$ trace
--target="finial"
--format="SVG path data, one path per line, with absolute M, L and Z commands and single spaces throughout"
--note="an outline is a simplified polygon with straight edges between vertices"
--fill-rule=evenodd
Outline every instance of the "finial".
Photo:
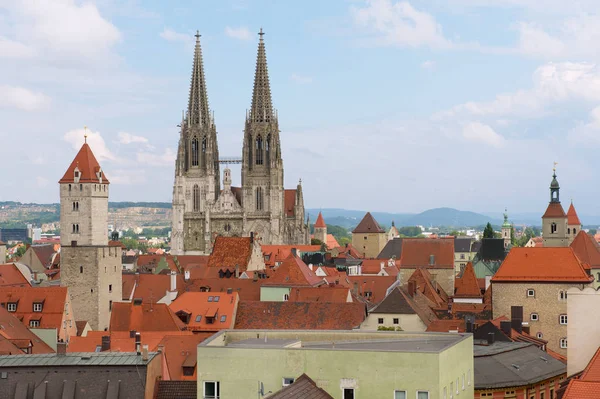
M 260 37 L 261 42 L 263 39 L 263 37 L 265 33 L 264 34 L 263 30 L 261 26 L 259 33 L 258 33 Z
M 84 143 L 87 143 L 87 136 L 88 138 L 87 130 L 87 126 L 84 126 Z
M 303 184 L 302 183 L 302 178 L 300 178 L 299 181 L 299 185 Z
M 201 35 L 200 36 L 198 29 L 195 35 L 196 39 L 197 44 L 199 42 Z
M 555 161 L 554 163 L 553 161 L 553 172 L 556 172 L 556 165 L 559 163 Z

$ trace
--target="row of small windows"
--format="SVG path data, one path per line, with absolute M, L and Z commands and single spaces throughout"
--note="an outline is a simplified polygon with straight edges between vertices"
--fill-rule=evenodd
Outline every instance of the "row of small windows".
M 72 203 L 72 210 L 74 211 L 78 211 L 79 209 L 79 201 L 78 203 L 77 201 Z
M 556 223 L 552 223 L 550 227 L 550 233 L 556 233 L 557 231 L 557 227 Z M 574 228 L 572 230 L 573 235 L 576 235 L 578 229 Z M 568 228 L 567 231 L 568 234 L 571 234 L 571 228 Z
M 104 193 L 107 189 L 107 185 L 103 184 L 94 184 L 94 191 L 104 191 Z M 76 188 L 77 186 L 78 185 L 70 184 L 68 186 L 68 190 L 73 192 L 73 188 Z M 83 191 L 83 184 L 79 184 L 79 191 Z
M 197 137 L 194 137 L 191 142 L 191 166 L 197 166 L 202 165 L 204 168 L 206 165 L 206 157 L 207 141 L 206 137 L 202 137 L 201 147 L 199 141 Z M 199 153 L 201 148 L 201 154 Z
M 573 235 L 576 235 L 577 231 L 577 229 L 575 228 L 573 228 Z M 571 230 L 569 227 L 567 230 L 568 235 L 569 234 L 571 234 Z
M 2 307 L 6 308 L 8 312 L 16 312 L 18 307 L 18 301 L 14 302 L 2 303 Z M 42 312 L 43 308 L 43 302 L 34 302 L 33 305 L 32 310 L 37 313 Z
M 560 325 L 567 325 L 567 315 L 565 314 L 560 314 L 558 320 Z M 530 320 L 533 321 L 538 321 L 540 320 L 539 315 L 538 313 L 531 313 L 530 316 Z
M 255 140 L 254 157 L 254 163 L 257 165 L 264 165 L 266 157 L 266 163 L 269 164 L 270 162 L 271 139 L 271 135 L 268 135 L 265 142 L 260 134 Z M 249 163 L 252 164 L 253 160 L 252 146 L 249 149 Z
M 561 290 L 559 290 L 558 294 L 558 298 L 560 301 L 564 301 L 567 300 L 568 295 L 567 291 Z M 534 298 L 536 297 L 535 289 L 527 289 L 526 294 L 527 297 Z M 600 272 L 599 274 L 599 279 L 600 277 Z
M 79 233 L 79 224 L 72 224 L 72 233 L 77 234 Z

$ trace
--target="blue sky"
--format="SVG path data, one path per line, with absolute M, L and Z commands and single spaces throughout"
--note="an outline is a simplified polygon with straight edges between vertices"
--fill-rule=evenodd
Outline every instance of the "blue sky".
M 393 0 L 263 1 L 244 0 L 200 1 L 55 0 L 50 2 L 0 0 L 0 139 L 4 145 L 0 200 L 58 202 L 58 182 L 83 140 L 83 125 L 90 129 L 89 141 L 111 182 L 112 201 L 170 201 L 181 111 L 186 108 L 195 30 L 200 29 L 210 105 L 215 114 L 221 155 L 240 155 L 245 111 L 250 104 L 259 27 L 264 27 L 274 104 L 279 112 L 286 185 L 294 187 L 302 177 L 306 207 L 330 207 L 411 213 L 442 206 L 477 211 L 543 212 L 547 202 L 553 161 L 557 161 L 563 202 L 573 199 L 580 213 L 598 215 L 596 162 L 600 141 L 600 4 L 592 0 L 461 0 L 399 1 Z M 239 170 L 234 169 L 234 184 L 239 183 Z

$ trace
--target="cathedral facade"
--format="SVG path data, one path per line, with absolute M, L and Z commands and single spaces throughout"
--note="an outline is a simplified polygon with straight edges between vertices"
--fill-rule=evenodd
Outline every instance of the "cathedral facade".
M 294 189 L 284 189 L 284 173 L 277 114 L 272 105 L 265 46 L 261 29 L 257 57 L 251 108 L 246 114 L 241 160 L 220 161 L 215 122 L 209 108 L 199 35 L 196 38 L 188 110 L 182 121 L 176 163 L 173 193 L 173 211 L 171 253 L 176 255 L 189 254 L 207 254 L 211 252 L 213 242 L 217 236 L 253 236 L 263 244 L 309 244 L 309 227 L 306 221 L 301 183 Z M 232 187 L 231 170 L 226 167 L 223 171 L 223 182 L 221 187 L 220 168 L 221 163 L 241 161 L 241 187 Z

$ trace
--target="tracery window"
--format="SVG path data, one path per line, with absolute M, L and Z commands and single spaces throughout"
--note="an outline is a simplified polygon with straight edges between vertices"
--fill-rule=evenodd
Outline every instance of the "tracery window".
M 195 136 L 192 140 L 191 145 L 191 152 L 192 166 L 198 166 L 199 160 L 199 145 L 198 140 Z
M 263 144 L 262 137 L 259 135 L 256 140 L 256 165 L 262 165 L 263 163 Z
M 200 190 L 198 185 L 194 185 L 193 190 L 193 211 L 198 212 L 200 209 Z
M 263 210 L 263 191 L 262 187 L 257 187 L 256 192 L 256 210 L 260 210 L 259 211 Z

